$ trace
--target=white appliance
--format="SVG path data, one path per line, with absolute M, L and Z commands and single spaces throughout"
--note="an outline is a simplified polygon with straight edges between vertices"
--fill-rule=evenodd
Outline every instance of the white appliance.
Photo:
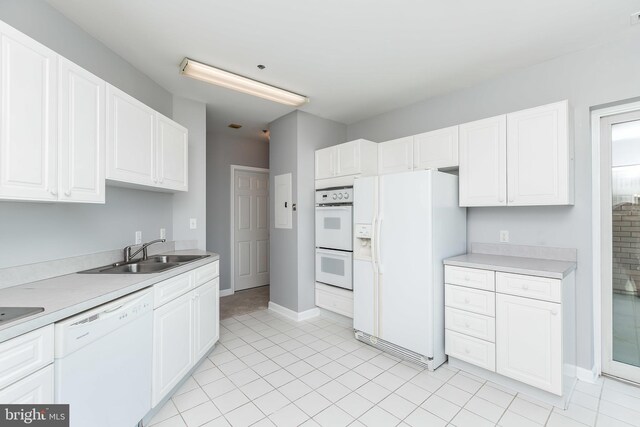
M 149 289 L 130 295 L 67 319 L 55 324 L 55 403 L 70 403 L 70 427 L 111 427 L 116 426 L 135 427 L 151 408 L 151 397 L 153 310 L 153 294 Z
M 425 170 L 356 179 L 354 185 L 354 326 L 356 337 L 362 341 L 426 366 L 432 371 L 446 360 L 444 349 L 444 295 L 443 259 L 466 252 L 466 209 L 458 207 L 458 176 L 436 171 Z
M 353 234 L 352 230 L 353 220 L 353 187 L 342 187 L 340 188 L 323 189 L 316 191 L 315 227 L 316 249 L 316 282 L 351 290 L 353 281 L 352 266 Z

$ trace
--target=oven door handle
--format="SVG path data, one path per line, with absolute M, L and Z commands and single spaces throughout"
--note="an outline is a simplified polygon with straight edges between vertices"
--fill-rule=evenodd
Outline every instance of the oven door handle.
M 329 250 L 321 249 L 317 248 L 315 253 L 324 254 L 338 258 L 342 258 L 347 259 L 352 255 L 352 252 L 345 252 Z
M 316 206 L 316 210 L 325 211 L 331 211 L 329 210 L 336 211 L 350 211 L 352 208 L 352 206 Z

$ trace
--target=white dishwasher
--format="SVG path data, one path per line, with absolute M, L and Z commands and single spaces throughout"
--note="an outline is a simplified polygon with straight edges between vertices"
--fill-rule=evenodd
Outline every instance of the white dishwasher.
M 64 320 L 55 324 L 55 403 L 70 403 L 70 427 L 135 427 L 151 408 L 153 305 L 153 293 L 148 289 L 121 298 Z

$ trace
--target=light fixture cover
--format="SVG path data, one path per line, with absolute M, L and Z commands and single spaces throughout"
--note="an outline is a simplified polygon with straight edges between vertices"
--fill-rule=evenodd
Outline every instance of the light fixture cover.
M 307 97 L 229 72 L 209 65 L 198 62 L 186 57 L 182 62 L 180 68 L 181 74 L 203 81 L 273 101 L 292 106 L 299 106 L 310 101 Z

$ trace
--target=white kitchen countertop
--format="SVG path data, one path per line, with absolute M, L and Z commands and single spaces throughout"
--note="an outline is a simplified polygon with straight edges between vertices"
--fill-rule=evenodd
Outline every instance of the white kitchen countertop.
M 576 263 L 569 261 L 561 261 L 545 259 L 498 255 L 478 253 L 470 253 L 446 259 L 443 264 L 448 265 L 489 270 L 510 273 L 544 277 L 558 279 L 562 279 L 576 269 Z
M 159 282 L 215 261 L 219 259 L 219 254 L 198 250 L 182 250 L 162 253 L 166 255 L 178 254 L 187 255 L 200 255 L 209 254 L 210 256 L 163 272 L 146 274 L 69 274 L 7 288 L 0 290 L 0 307 L 44 307 L 44 311 L 36 314 L 0 325 L 0 342 L 4 341 L 90 309 L 137 291 L 151 286 Z

